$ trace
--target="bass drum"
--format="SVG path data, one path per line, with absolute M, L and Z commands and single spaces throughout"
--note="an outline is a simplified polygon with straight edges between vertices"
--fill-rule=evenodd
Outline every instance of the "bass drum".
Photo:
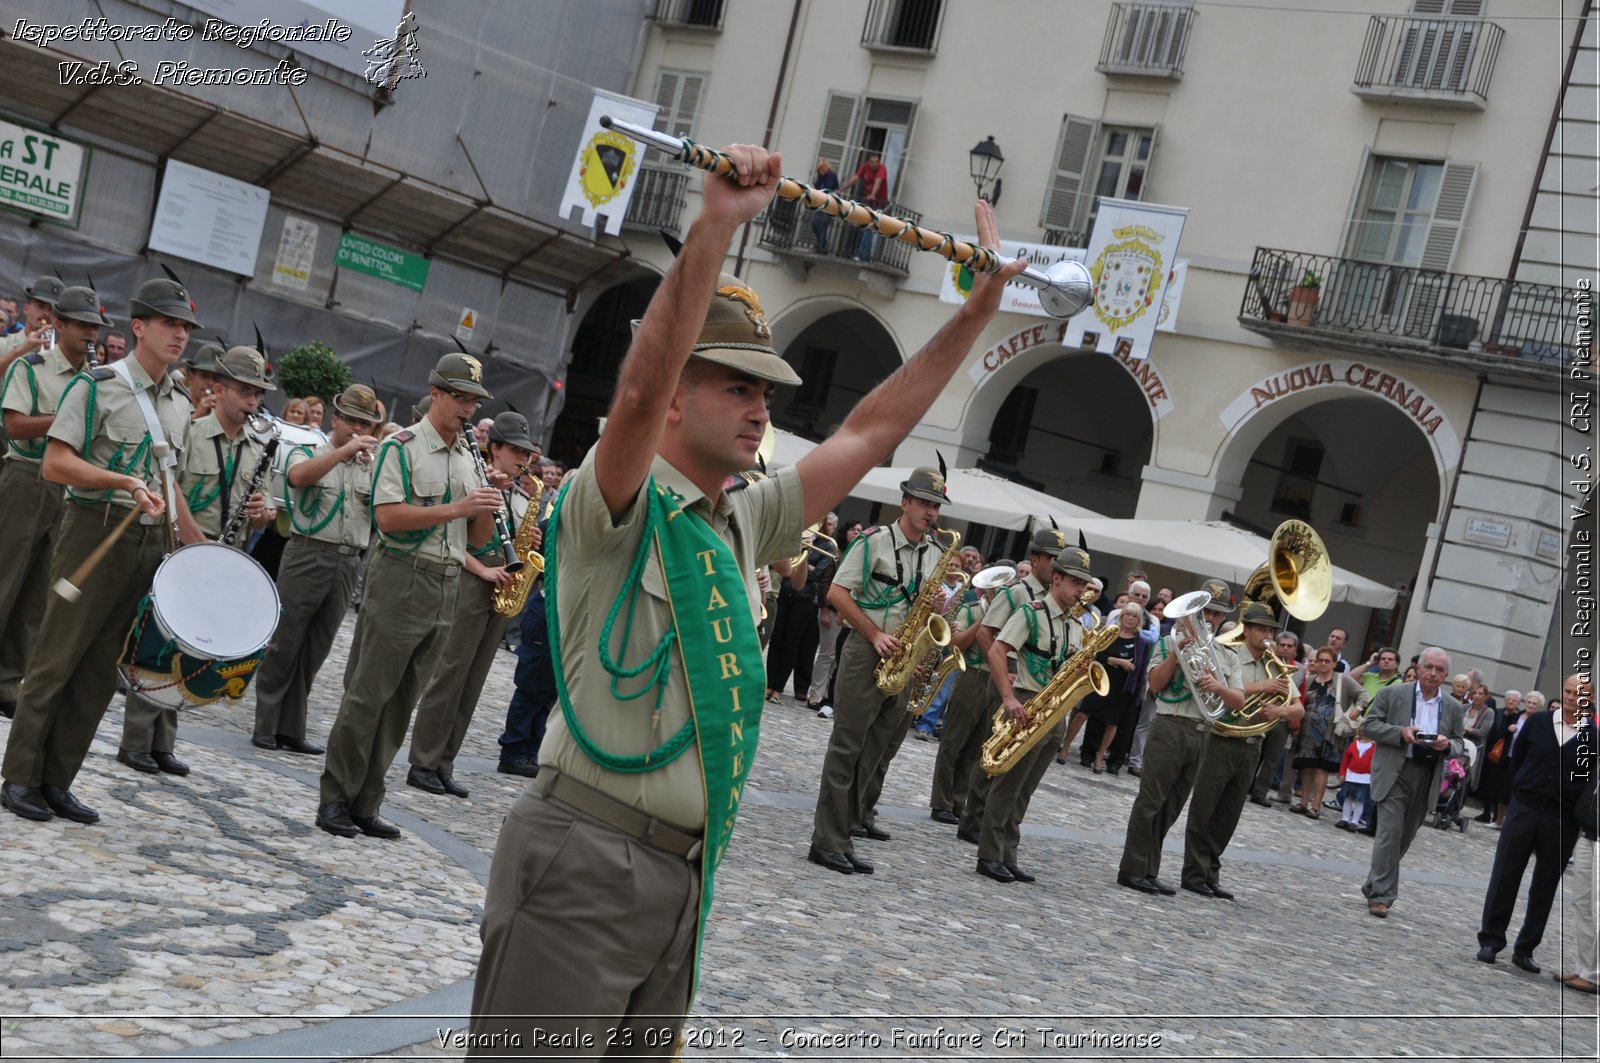
M 210 541 L 184 546 L 165 558 L 156 572 L 150 593 L 142 602 L 123 649 L 122 667 L 133 689 L 158 704 L 179 708 L 242 698 L 280 619 L 281 607 L 275 584 L 258 562 L 240 550 Z

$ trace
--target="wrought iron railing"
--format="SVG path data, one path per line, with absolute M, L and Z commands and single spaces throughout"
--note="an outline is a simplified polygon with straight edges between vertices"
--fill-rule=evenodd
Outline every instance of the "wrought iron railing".
M 1074 231 L 1047 227 L 1044 231 L 1044 235 L 1041 243 L 1051 246 L 1059 246 L 1073 248 L 1083 248 L 1087 246 L 1088 236 L 1087 231 Z
M 1355 90 L 1364 95 L 1414 98 L 1484 107 L 1504 31 L 1496 24 L 1473 18 L 1423 18 L 1400 16 L 1375 16 L 1371 17 L 1354 81 Z
M 691 28 L 721 31 L 726 0 L 653 0 L 649 18 L 660 23 Z
M 818 260 L 831 260 L 906 276 L 913 248 L 908 244 L 857 228 L 821 212 L 808 210 L 793 201 L 777 199 L 758 220 L 761 226 L 758 244 L 771 251 Z M 882 211 L 890 216 L 920 225 L 922 214 L 892 203 Z
M 1257 247 L 1240 312 L 1242 322 L 1281 335 L 1289 328 L 1304 328 L 1343 335 L 1368 344 L 1424 348 L 1439 356 L 1484 359 L 1517 359 L 1528 368 L 1556 370 L 1568 366 L 1574 349 L 1579 291 L 1568 288 Z
M 1195 12 L 1192 6 L 1177 3 L 1113 2 L 1097 70 L 1109 73 L 1127 73 L 1163 77 L 1181 77 L 1183 60 Z
M 672 170 L 645 166 L 640 168 L 624 222 L 628 226 L 654 230 L 665 229 L 676 233 L 679 228 L 679 215 L 685 203 L 685 192 L 688 186 L 689 172 L 685 170 Z
M 872 49 L 907 50 L 931 54 L 936 52 L 941 24 L 943 0 L 870 0 L 861 38 L 862 46 Z

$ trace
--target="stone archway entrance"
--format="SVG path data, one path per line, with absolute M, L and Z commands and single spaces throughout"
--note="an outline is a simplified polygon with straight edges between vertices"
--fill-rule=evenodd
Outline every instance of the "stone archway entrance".
M 614 285 L 602 292 L 586 312 L 572 340 L 572 356 L 564 384 L 564 399 L 559 416 L 552 427 L 548 448 L 548 456 L 572 466 L 582 459 L 599 437 L 598 422 L 608 411 L 619 368 L 632 340 L 631 322 L 641 318 L 662 278 L 651 273 Z
M 779 352 L 804 379 L 799 387 L 779 389 L 772 402 L 772 420 L 776 426 L 817 442 L 825 438 L 870 390 L 900 367 L 904 359 L 896 339 L 873 314 L 850 304 L 840 303 L 837 309 L 809 308 L 809 320 Z M 790 331 L 781 320 L 773 325 L 780 337 Z M 789 314 L 789 324 L 798 324 L 797 315 Z

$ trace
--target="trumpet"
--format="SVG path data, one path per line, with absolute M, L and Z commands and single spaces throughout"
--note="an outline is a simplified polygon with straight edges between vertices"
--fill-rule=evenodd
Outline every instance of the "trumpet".
M 793 568 L 804 562 L 811 551 L 815 550 L 837 563 L 840 558 L 839 545 L 835 539 L 820 531 L 820 522 L 811 526 L 801 533 L 801 551 L 788 560 L 789 567 Z

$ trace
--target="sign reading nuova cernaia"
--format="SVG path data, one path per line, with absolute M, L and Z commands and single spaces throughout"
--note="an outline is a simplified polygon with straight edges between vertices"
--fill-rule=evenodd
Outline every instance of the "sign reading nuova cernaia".
M 89 148 L 47 132 L 0 120 L 0 206 L 6 206 L 76 227 L 81 206 L 83 179 Z

